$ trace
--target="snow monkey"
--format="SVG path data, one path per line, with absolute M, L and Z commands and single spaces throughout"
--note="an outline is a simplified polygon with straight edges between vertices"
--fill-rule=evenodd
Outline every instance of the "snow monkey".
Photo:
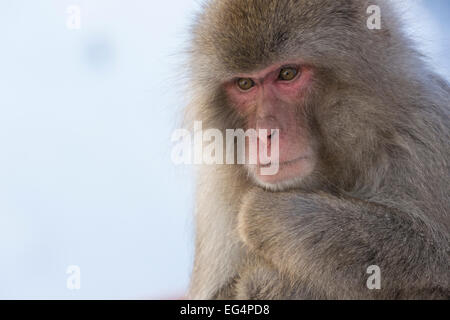
M 260 175 L 262 163 L 237 165 L 206 165 L 199 168 L 196 185 L 196 237 L 195 258 L 189 295 L 190 299 L 449 299 L 450 292 L 450 85 L 429 67 L 403 30 L 401 22 L 388 0 L 212 0 L 205 3 L 193 26 L 188 67 L 191 100 L 187 109 L 188 118 L 202 121 L 204 128 L 231 129 L 267 129 L 267 145 L 272 141 L 272 130 L 276 130 L 279 143 L 278 173 L 271 175 Z M 381 28 L 367 28 L 368 8 L 374 4 L 381 9 Z M 368 268 L 378 266 L 382 284 L 376 289 L 368 287 Z

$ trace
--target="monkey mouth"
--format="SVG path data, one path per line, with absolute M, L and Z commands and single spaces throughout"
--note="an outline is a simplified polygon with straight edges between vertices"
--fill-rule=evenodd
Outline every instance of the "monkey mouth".
M 300 183 L 302 179 L 311 174 L 315 165 L 314 159 L 314 155 L 309 153 L 290 160 L 277 162 L 273 162 L 252 168 L 252 176 L 255 182 L 259 185 L 270 188 L 274 190 L 281 190 L 289 185 Z
M 303 161 L 309 159 L 309 156 L 300 156 L 302 157 L 294 158 L 294 159 L 276 163 L 272 162 L 270 162 L 267 164 L 259 164 L 258 166 L 261 168 L 268 168 L 274 165 L 278 165 L 279 167 L 283 167 L 298 163 L 298 162 Z

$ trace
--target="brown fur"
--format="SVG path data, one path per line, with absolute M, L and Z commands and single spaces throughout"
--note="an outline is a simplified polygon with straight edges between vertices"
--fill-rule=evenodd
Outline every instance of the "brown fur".
M 345 0 L 215 0 L 206 3 L 194 26 L 189 69 L 192 86 L 192 100 L 188 113 L 191 119 L 203 120 L 203 126 L 222 129 L 243 127 L 244 123 L 229 106 L 221 84 L 237 73 L 255 71 L 277 62 L 298 57 L 318 70 L 306 109 L 310 133 L 316 137 L 319 162 L 313 174 L 296 185 L 271 191 L 254 187 L 242 166 L 215 166 L 202 168 L 199 173 L 196 204 L 197 234 L 195 261 L 189 297 L 194 299 L 231 298 L 256 299 L 387 299 L 450 298 L 450 118 L 450 89 L 447 83 L 431 71 L 413 45 L 404 35 L 397 18 L 387 1 Z M 382 30 L 368 30 L 366 9 L 372 3 L 382 7 Z M 380 266 L 382 273 L 382 289 L 371 291 L 366 288 L 367 267 L 374 264 Z

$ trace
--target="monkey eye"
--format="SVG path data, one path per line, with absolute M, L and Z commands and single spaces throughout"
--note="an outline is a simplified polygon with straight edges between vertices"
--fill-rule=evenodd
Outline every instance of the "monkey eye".
M 249 78 L 241 78 L 237 80 L 237 84 L 238 86 L 241 90 L 246 91 L 250 90 L 255 84 L 253 80 Z
M 280 69 L 279 80 L 286 81 L 290 81 L 294 79 L 297 75 L 298 73 L 298 69 L 293 67 L 288 67 Z

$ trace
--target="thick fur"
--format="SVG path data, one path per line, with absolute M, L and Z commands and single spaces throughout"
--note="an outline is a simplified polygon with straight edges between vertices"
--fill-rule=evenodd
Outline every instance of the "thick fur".
M 237 116 L 229 105 L 221 84 L 237 73 L 259 70 L 273 63 L 295 58 L 315 67 L 314 87 L 306 107 L 311 134 L 316 137 L 319 162 L 311 176 L 293 185 L 266 189 L 255 186 L 241 166 L 212 166 L 199 169 L 196 212 L 196 252 L 189 297 L 195 299 L 419 299 L 450 298 L 450 91 L 448 83 L 431 71 L 411 42 L 405 37 L 399 20 L 387 1 L 349 0 L 215 0 L 206 3 L 194 26 L 189 71 L 192 87 L 192 99 L 188 112 L 190 119 L 203 120 L 204 126 L 222 129 L 243 127 L 246 123 Z M 368 30 L 366 9 L 372 4 L 381 5 L 382 30 Z M 368 290 L 366 268 L 378 264 L 382 272 L 382 290 Z

